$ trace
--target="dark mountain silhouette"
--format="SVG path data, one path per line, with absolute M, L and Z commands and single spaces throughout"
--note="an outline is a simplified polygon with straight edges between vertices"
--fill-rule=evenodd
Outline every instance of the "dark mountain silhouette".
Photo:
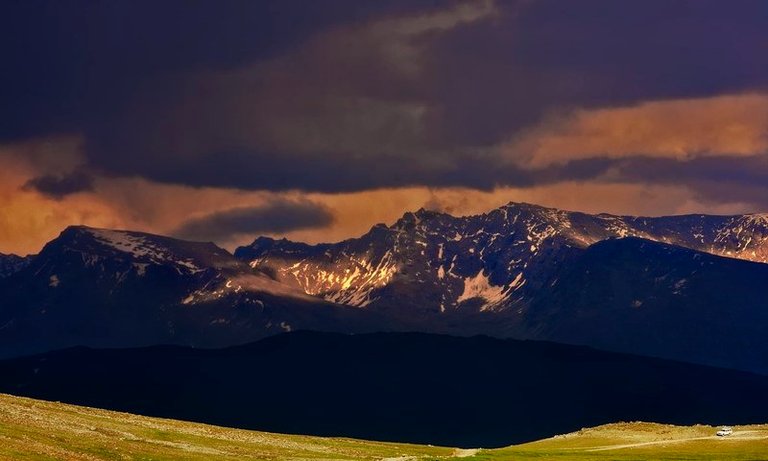
M 468 338 L 410 333 L 348 335 L 294 331 L 247 345 L 218 350 L 200 350 L 174 346 L 115 350 L 71 349 L 32 357 L 0 361 L 0 392 L 151 415 L 278 432 L 326 435 L 465 446 L 499 446 L 536 439 L 613 421 L 640 420 L 682 424 L 727 424 L 763 422 L 768 411 L 768 400 L 758 397 L 768 392 L 768 377 L 746 373 L 557 344 L 476 337 Z
M 13 254 L 6 254 L 0 253 L 0 279 L 11 275 L 27 266 L 31 262 L 32 256 L 23 257 Z

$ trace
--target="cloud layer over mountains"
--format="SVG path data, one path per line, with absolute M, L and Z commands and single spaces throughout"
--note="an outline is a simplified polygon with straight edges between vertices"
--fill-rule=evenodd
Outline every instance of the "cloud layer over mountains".
M 112 225 L 164 232 L 175 230 L 228 243 L 247 230 L 318 240 L 342 238 L 428 202 L 463 213 L 517 199 L 585 210 L 659 214 L 700 211 L 762 211 L 768 207 L 768 70 L 763 57 L 768 49 L 768 5 L 759 0 L 715 1 L 471 1 L 393 0 L 363 3 L 350 0 L 106 2 L 31 0 L 0 5 L 0 48 L 8 70 L 0 79 L 0 158 L 4 167 L 0 189 L 0 251 L 32 252 L 66 224 Z M 280 220 L 261 211 L 280 203 Z M 377 212 L 362 212 L 375 197 Z M 250 225 L 269 216 L 273 224 Z

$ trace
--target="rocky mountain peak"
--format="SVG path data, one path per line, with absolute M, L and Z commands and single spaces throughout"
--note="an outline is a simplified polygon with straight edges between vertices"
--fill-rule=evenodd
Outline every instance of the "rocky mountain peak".
M 6 254 L 0 253 L 0 279 L 11 275 L 19 271 L 28 266 L 31 261 L 33 256 L 22 257 L 14 254 Z
M 549 208 L 527 203 L 512 202 L 486 213 L 472 216 L 458 217 L 424 209 L 406 213 L 390 227 L 379 225 L 360 238 L 320 246 L 271 241 L 268 251 L 240 248 L 236 255 L 250 260 L 253 266 L 270 270 L 279 280 L 327 300 L 363 307 L 381 305 L 403 305 L 440 312 L 467 309 L 483 311 L 523 308 L 536 292 L 546 286 L 555 268 L 594 243 L 613 238 L 633 237 L 720 255 L 763 262 L 768 259 L 768 221 L 762 215 L 722 216 L 691 215 L 655 218 L 619 216 L 607 214 L 592 215 Z

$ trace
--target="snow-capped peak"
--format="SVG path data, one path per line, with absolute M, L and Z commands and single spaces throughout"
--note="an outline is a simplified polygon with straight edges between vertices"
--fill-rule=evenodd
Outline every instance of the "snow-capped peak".
M 125 253 L 138 260 L 145 261 L 154 264 L 158 264 L 171 263 L 185 268 L 194 274 L 205 269 L 196 264 L 193 258 L 189 257 L 185 258 L 177 256 L 166 246 L 160 245 L 147 236 L 139 233 L 124 231 L 91 228 L 88 231 L 94 238 L 117 251 Z
M 471 299 L 482 299 L 481 310 L 495 310 L 524 301 L 544 287 L 551 271 L 574 253 L 606 239 L 635 237 L 720 255 L 761 262 L 768 262 L 768 220 L 765 215 L 723 216 L 694 215 L 666 217 L 635 217 L 606 214 L 592 215 L 529 204 L 511 202 L 487 213 L 460 217 L 424 209 L 406 213 L 391 226 L 377 225 L 362 237 L 337 243 L 314 246 L 284 241 L 256 242 L 251 246 L 238 249 L 236 255 L 250 262 L 253 267 L 269 271 L 282 281 L 329 300 L 361 307 L 373 304 L 407 304 L 444 311 L 478 304 Z

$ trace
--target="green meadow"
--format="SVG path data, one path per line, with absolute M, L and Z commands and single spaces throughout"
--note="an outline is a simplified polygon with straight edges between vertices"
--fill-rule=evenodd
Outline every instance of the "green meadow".
M 735 426 L 733 435 L 723 438 L 715 436 L 716 428 L 702 425 L 683 427 L 640 422 L 609 424 L 530 443 L 498 449 L 463 449 L 348 439 L 276 434 L 227 428 L 188 422 L 139 416 L 130 414 L 17 397 L 0 394 L 0 460 L 327 460 L 372 460 L 405 461 L 454 459 L 483 460 L 768 460 L 768 425 Z

